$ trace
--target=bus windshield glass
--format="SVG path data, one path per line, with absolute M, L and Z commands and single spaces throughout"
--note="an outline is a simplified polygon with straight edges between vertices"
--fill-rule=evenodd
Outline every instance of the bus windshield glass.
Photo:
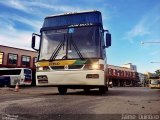
M 154 85 L 155 85 L 159 84 L 159 80 L 158 79 L 156 80 L 151 80 L 151 84 Z
M 98 58 L 102 57 L 100 55 L 100 30 L 98 26 L 86 26 L 84 27 L 79 27 L 64 29 L 53 30 L 43 31 L 42 33 L 42 37 L 39 60 L 48 60 L 52 58 L 55 59 L 78 59 L 83 57 L 84 58 Z

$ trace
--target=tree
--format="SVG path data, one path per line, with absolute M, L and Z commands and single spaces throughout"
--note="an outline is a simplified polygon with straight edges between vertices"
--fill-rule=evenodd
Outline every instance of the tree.
M 155 71 L 156 75 L 160 77 L 160 69 L 159 69 Z

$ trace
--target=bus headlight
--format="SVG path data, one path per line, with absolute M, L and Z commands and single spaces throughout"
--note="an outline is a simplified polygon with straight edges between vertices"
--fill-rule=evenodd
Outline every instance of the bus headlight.
M 92 66 L 91 66 L 93 70 L 97 70 L 100 69 L 100 65 L 98 64 L 92 64 Z
M 43 71 L 43 67 L 38 67 L 37 70 L 39 71 Z
M 47 71 L 51 69 L 47 66 L 39 66 L 38 68 L 37 66 L 37 71 Z
M 84 67 L 85 70 L 104 70 L 104 65 L 102 64 L 91 64 L 87 65 L 87 63 Z

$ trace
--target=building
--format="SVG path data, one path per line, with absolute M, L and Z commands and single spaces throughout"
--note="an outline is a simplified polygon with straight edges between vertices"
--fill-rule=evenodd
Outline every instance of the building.
M 146 85 L 147 79 L 147 75 L 142 73 L 138 73 L 140 84 L 140 86 L 145 87 Z
M 33 84 L 35 84 L 35 70 L 36 66 L 35 68 L 35 63 L 37 59 L 37 52 L 35 51 L 28 50 L 12 47 L 0 45 L 0 68 L 28 68 L 32 69 L 33 73 Z
M 123 64 L 122 67 L 129 68 L 129 69 L 137 71 L 137 69 L 136 65 L 134 65 L 131 63 L 126 63 L 128 64 Z
M 37 59 L 37 52 L 29 50 L 21 49 L 12 47 L 4 46 L 0 45 L 0 67 L 5 67 L 9 68 L 14 67 L 20 68 L 21 67 L 25 67 L 33 69 L 35 68 L 35 65 L 34 64 Z
M 107 76 L 109 79 L 109 81 L 112 81 L 114 87 L 115 86 L 137 86 L 139 81 L 138 74 L 135 68 L 134 69 L 132 68 L 123 67 L 111 65 L 108 65 L 107 70 L 108 68 L 108 76 Z

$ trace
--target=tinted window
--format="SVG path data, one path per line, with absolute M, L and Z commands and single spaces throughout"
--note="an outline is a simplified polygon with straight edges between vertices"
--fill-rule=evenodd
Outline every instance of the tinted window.
M 30 65 L 30 57 L 28 56 L 22 56 L 22 66 L 26 66 L 29 67 Z
M 9 59 L 8 64 L 11 65 L 16 65 L 17 64 L 18 56 L 17 54 L 11 54 L 10 52 L 9 57 Z
M 65 57 L 68 52 L 68 58 L 66 59 L 76 59 L 80 58 L 82 56 L 84 58 L 99 58 L 101 57 L 100 52 L 100 32 L 99 27 L 95 26 L 91 26 L 87 27 L 80 27 L 67 29 L 51 30 L 42 32 L 42 42 L 40 56 L 39 60 L 46 60 L 50 59 L 53 54 L 57 49 L 58 48 L 59 50 L 55 56 L 56 56 L 55 59 L 62 59 Z M 63 46 L 59 47 L 61 43 L 64 43 Z M 68 44 L 66 44 L 67 42 L 68 39 Z M 78 54 L 81 54 L 81 56 L 80 55 Z
M 0 75 L 20 75 L 21 71 L 20 69 L 18 70 L 0 70 Z
M 31 70 L 27 69 L 24 69 L 24 74 L 31 74 Z
M 66 26 L 80 24 L 100 24 L 102 23 L 101 14 L 100 12 L 88 12 L 88 13 L 72 14 L 68 15 L 64 15 L 52 17 L 49 17 L 45 18 L 45 20 L 43 26 L 44 27 L 49 27 L 62 26 Z

